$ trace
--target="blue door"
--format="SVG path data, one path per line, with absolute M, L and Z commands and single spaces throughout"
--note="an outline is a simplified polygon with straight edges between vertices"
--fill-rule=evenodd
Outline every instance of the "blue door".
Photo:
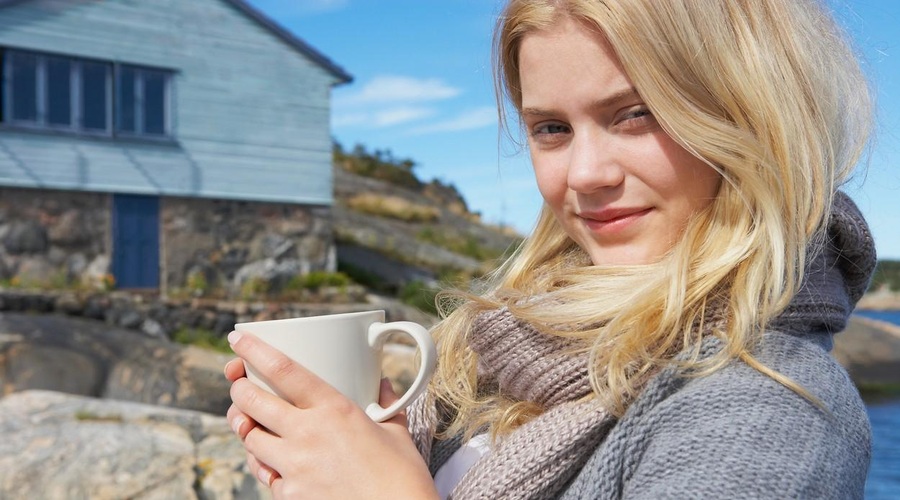
M 159 288 L 159 198 L 152 196 L 126 195 L 115 194 L 113 198 L 113 216 L 112 220 L 113 232 L 113 273 L 117 288 Z

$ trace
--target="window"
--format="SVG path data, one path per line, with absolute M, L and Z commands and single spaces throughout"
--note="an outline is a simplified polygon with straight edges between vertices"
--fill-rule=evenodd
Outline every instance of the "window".
M 169 74 L 163 71 L 123 65 L 118 68 L 117 76 L 118 102 L 117 131 L 122 133 L 151 136 L 167 136 L 166 110 L 167 106 L 168 82 Z
M 165 138 L 170 136 L 169 113 L 170 71 L 30 52 L 11 49 L 0 50 L 0 80 L 4 84 L 0 96 L 0 122 L 18 126 L 69 131 L 94 135 Z

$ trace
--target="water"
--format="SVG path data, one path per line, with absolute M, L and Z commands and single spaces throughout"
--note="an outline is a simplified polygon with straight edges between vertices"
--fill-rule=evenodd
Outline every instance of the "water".
M 896 325 L 900 325 L 900 311 L 895 310 L 883 311 L 858 310 L 853 313 L 863 317 L 874 319 L 891 323 Z
M 900 399 L 867 402 L 867 410 L 871 422 L 873 437 L 873 449 L 872 460 L 866 485 L 865 496 L 866 500 L 894 500 L 900 498 Z M 860 316 L 875 319 L 900 325 L 900 311 L 855 311 Z
M 873 434 L 873 455 L 867 480 L 865 494 L 866 500 L 894 500 L 900 497 L 900 399 L 886 402 L 869 403 L 867 407 Z

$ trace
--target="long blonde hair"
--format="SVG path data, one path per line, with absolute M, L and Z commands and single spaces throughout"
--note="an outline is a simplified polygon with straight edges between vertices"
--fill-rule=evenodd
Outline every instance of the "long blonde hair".
M 440 365 L 430 391 L 453 409 L 455 418 L 447 433 L 488 425 L 493 432 L 507 432 L 543 410 L 530 403 L 505 400 L 502 395 L 477 393 L 477 360 L 466 339 L 475 316 L 483 310 L 505 306 L 516 316 L 547 334 L 581 338 L 591 357 L 590 374 L 594 395 L 613 413 L 620 416 L 651 374 L 671 364 L 674 353 L 688 350 L 691 374 L 708 374 L 737 357 L 802 393 L 790 380 L 756 362 L 749 353 L 768 323 L 788 305 L 802 281 L 808 249 L 819 244 L 835 190 L 848 179 L 866 144 L 871 124 L 871 103 L 867 84 L 848 42 L 822 5 L 812 0 L 510 0 L 500 17 L 495 34 L 495 70 L 501 122 L 508 127 L 506 104 L 519 112 L 522 100 L 519 83 L 518 52 L 523 38 L 533 31 L 547 30 L 567 16 L 603 33 L 619 57 L 623 68 L 665 131 L 684 148 L 718 170 L 724 178 L 715 201 L 689 223 L 681 239 L 661 262 L 642 266 L 615 267 L 593 266 L 544 206 L 533 232 L 487 283 L 480 297 L 461 292 L 445 295 L 443 305 L 455 308 L 434 330 L 441 349 Z M 703 324 L 713 303 L 720 305 L 728 318 L 714 334 L 722 339 L 725 348 L 710 359 L 698 357 Z

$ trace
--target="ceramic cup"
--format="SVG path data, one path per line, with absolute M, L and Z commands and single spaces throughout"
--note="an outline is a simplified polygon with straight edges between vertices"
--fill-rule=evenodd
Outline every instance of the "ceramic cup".
M 385 323 L 384 310 L 360 312 L 235 324 L 235 330 L 255 335 L 320 377 L 358 405 L 374 420 L 380 422 L 390 418 L 409 406 L 424 390 L 434 371 L 437 357 L 435 346 L 428 331 L 418 324 L 404 321 Z M 421 354 L 419 371 L 411 387 L 391 407 L 385 408 L 378 404 L 380 387 L 383 346 L 387 335 L 394 332 L 404 332 L 414 339 Z M 246 367 L 248 379 L 272 393 L 281 396 L 266 383 L 248 363 Z

